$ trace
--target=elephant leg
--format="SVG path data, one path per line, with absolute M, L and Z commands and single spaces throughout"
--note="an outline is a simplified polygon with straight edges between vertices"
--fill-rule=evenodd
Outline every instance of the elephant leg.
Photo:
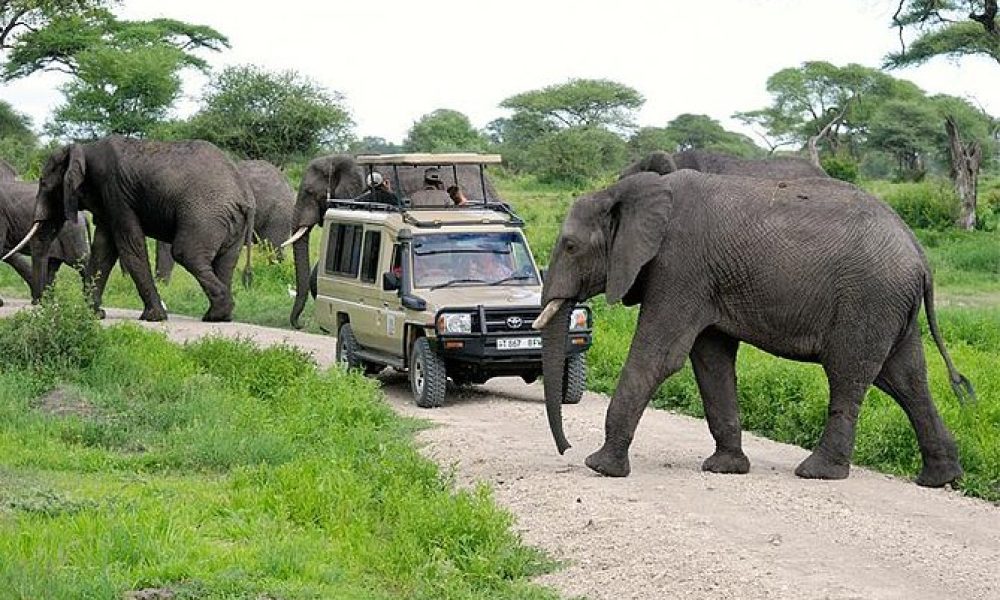
M 800 477 L 811 479 L 845 479 L 849 474 L 851 457 L 854 449 L 857 418 L 866 392 L 880 370 L 884 356 L 880 354 L 878 362 L 855 358 L 823 364 L 829 384 L 830 396 L 827 421 L 820 441 L 809 457 L 797 467 L 795 473 Z M 851 348 L 850 353 L 857 356 L 871 355 L 863 344 L 845 347 Z
M 112 270 L 118 258 L 118 252 L 107 230 L 100 227 L 95 228 L 90 257 L 83 273 L 83 282 L 85 293 L 89 290 L 92 295 L 92 307 L 101 319 L 106 315 L 101 308 L 103 293 Z
M 156 249 L 155 266 L 155 274 L 157 279 L 165 283 L 169 283 L 171 277 L 174 264 L 174 260 L 172 254 L 172 244 L 156 240 L 155 245 Z
M 209 301 L 210 305 L 208 310 L 203 317 L 203 321 L 231 321 L 234 304 L 230 291 L 215 273 L 213 265 L 200 251 L 174 243 L 173 248 L 173 258 L 193 275 L 198 282 Z
M 28 285 L 30 290 L 32 287 L 32 271 L 30 263 L 24 256 L 16 254 L 6 260 L 6 261 Z
M 48 260 L 47 279 L 46 283 L 46 287 L 50 287 L 54 284 L 57 273 L 63 262 L 59 259 L 50 257 Z
M 586 458 L 585 465 L 604 475 L 622 477 L 631 473 L 628 452 L 641 416 L 656 389 L 669 376 L 681 369 L 698 333 L 702 327 L 663 331 L 662 320 L 652 315 L 653 311 L 643 306 L 631 347 L 614 394 L 607 410 L 605 425 L 605 442 L 599 450 Z M 671 323 L 698 323 L 698 318 L 683 318 L 679 315 Z
M 206 320 L 220 320 L 227 321 L 232 320 L 232 312 L 235 306 L 232 294 L 232 284 L 233 274 L 239 261 L 243 244 L 239 240 L 221 252 L 213 262 L 213 272 L 223 286 L 225 293 L 224 301 L 221 306 L 223 310 L 213 315 L 205 314 Z
M 133 234 L 137 231 L 141 234 L 141 230 L 136 223 L 127 223 L 122 230 L 115 236 L 115 244 L 118 249 L 120 261 L 125 270 L 131 277 L 144 304 L 144 309 L 139 320 L 158 322 L 167 320 L 167 314 L 155 284 L 150 266 L 145 236 Z
M 920 486 L 938 487 L 954 482 L 962 476 L 963 472 L 958 459 L 958 451 L 954 440 L 940 416 L 932 400 L 927 380 L 926 365 L 918 328 L 913 326 L 902 341 L 893 350 L 875 381 L 875 385 L 895 399 L 907 415 L 915 431 L 923 462 L 923 468 L 916 481 Z
M 705 460 L 702 466 L 703 470 L 718 473 L 748 473 L 750 466 L 749 460 L 741 448 L 741 425 L 736 390 L 735 363 L 739 341 L 711 327 L 701 333 L 695 341 L 690 357 L 702 400 L 710 431 L 716 443 L 715 453 Z

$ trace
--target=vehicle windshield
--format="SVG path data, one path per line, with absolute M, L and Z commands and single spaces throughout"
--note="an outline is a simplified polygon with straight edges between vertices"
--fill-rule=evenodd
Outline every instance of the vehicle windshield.
M 415 236 L 412 244 L 413 254 L 414 288 L 451 287 L 485 285 L 539 285 L 539 277 L 520 232 L 471 233 L 464 232 L 420 235 Z

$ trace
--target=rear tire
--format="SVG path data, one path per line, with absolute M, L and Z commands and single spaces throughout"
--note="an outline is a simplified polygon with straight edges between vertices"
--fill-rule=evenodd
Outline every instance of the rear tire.
M 309 290 L 311 295 L 314 300 L 317 298 L 318 292 L 318 262 L 312 269 L 310 273 L 309 280 Z
M 415 340 L 410 362 L 409 376 L 415 403 L 422 408 L 433 408 L 442 406 L 447 390 L 447 378 L 446 369 L 443 359 L 432 350 L 427 338 L 422 337 Z
M 563 393 L 562 404 L 577 404 L 581 401 L 586 382 L 586 364 L 583 353 L 571 354 L 567 359 L 563 379 Z
M 365 375 L 371 376 L 379 373 L 385 368 L 381 365 L 358 358 L 357 354 L 359 347 L 355 338 L 351 327 L 349 323 L 345 323 L 340 329 L 337 336 L 336 357 L 337 361 L 343 364 L 349 369 L 362 369 Z

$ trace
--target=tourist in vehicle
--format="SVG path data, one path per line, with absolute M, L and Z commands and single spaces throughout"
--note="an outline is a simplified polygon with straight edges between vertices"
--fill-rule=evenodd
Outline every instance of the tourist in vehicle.
M 449 196 L 454 203 L 455 206 L 465 206 L 469 204 L 469 202 L 461 188 L 456 185 L 454 185 L 447 188 L 447 192 Z
M 424 170 L 424 190 L 444 190 L 444 183 L 441 177 L 439 168 L 435 167 L 430 167 Z
M 374 203 L 386 204 L 395 206 L 399 204 L 397 196 L 393 193 L 390 182 L 381 173 L 374 171 L 368 176 L 367 181 L 369 192 L 360 197 L 358 201 Z

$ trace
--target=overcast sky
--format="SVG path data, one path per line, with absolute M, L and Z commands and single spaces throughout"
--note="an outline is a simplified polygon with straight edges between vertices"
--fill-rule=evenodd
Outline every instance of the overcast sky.
M 734 112 L 762 108 L 769 103 L 765 79 L 778 70 L 813 60 L 878 67 L 885 52 L 898 48 L 897 32 L 890 27 L 895 0 L 715 0 L 711 2 L 635 0 L 511 0 L 492 2 L 468 0 L 284 1 L 188 0 L 126 0 L 117 12 L 126 18 L 143 19 L 164 16 L 212 26 L 230 38 L 232 50 L 204 55 L 214 67 L 251 62 L 272 70 L 293 69 L 344 95 L 359 136 L 373 135 L 400 142 L 416 119 L 438 108 L 450 108 L 466 114 L 477 128 L 506 113 L 497 105 L 510 95 L 577 78 L 605 78 L 631 86 L 646 98 L 638 124 L 662 126 L 681 113 L 707 114 L 732 129 L 749 132 L 730 118 Z M 929 93 L 946 93 L 967 98 L 1000 116 L 1000 64 L 976 57 L 956 62 L 938 58 L 923 67 L 894 72 L 894 76 L 909 79 Z M 56 88 L 63 78 L 55 74 L 39 74 L 3 87 L 0 96 L 41 125 L 62 98 Z M 205 80 L 203 76 L 188 73 L 180 114 L 190 114 Z

